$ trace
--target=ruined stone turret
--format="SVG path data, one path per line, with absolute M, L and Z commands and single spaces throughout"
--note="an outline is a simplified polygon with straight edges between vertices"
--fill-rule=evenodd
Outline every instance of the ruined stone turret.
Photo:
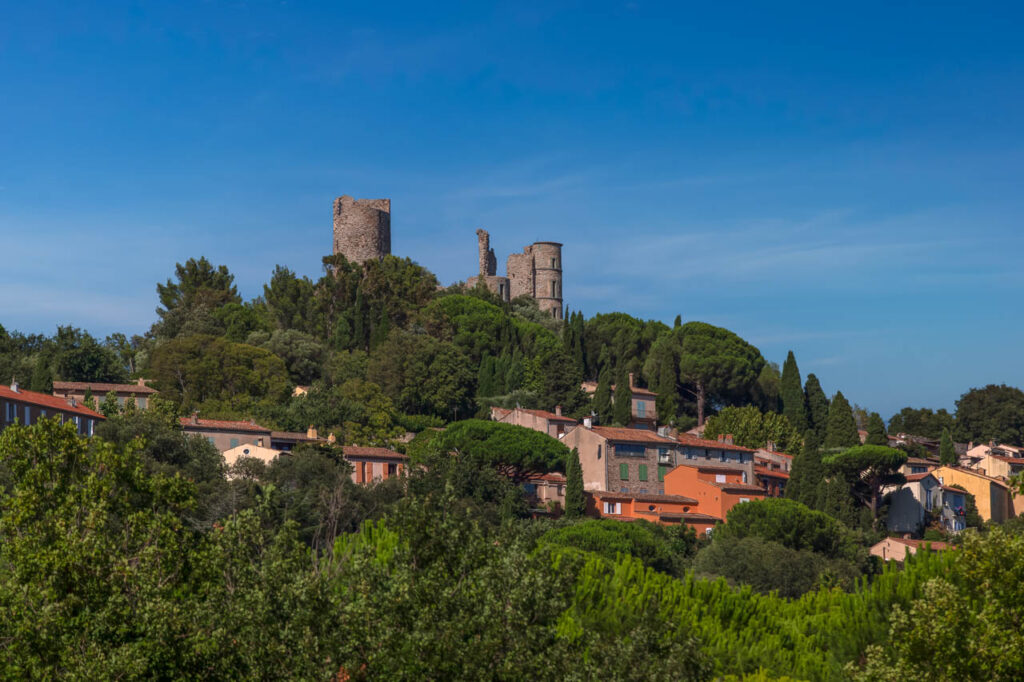
M 363 199 L 357 200 L 345 194 L 334 201 L 333 222 L 333 254 L 341 253 L 351 262 L 362 263 L 372 260 L 379 260 L 391 253 L 391 223 L 390 199 Z

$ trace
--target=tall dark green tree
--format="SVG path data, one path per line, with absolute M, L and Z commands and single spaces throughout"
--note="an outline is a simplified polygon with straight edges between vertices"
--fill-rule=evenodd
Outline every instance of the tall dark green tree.
M 815 374 L 809 373 L 805 382 L 804 391 L 809 427 L 815 431 L 819 442 L 824 440 L 826 429 L 829 401 L 821 386 L 819 381 Z
M 603 425 L 610 425 L 613 417 L 612 405 L 611 382 L 609 378 L 609 371 L 606 369 L 601 372 L 593 399 L 592 406 L 592 410 L 596 415 L 599 423 Z
M 868 445 L 888 445 L 888 439 L 884 421 L 877 412 L 872 412 L 869 416 L 867 424 L 867 436 L 865 442 Z
M 989 385 L 980 389 L 972 389 L 966 393 L 957 401 L 956 424 L 957 438 L 963 442 L 969 441 L 982 442 L 993 440 L 1002 443 L 1020 446 L 1024 444 L 1024 392 L 1017 388 L 1004 385 Z
M 565 509 L 566 517 L 572 519 L 582 518 L 585 513 L 585 502 L 583 476 L 578 452 L 575 448 L 567 455 L 566 472 Z
M 899 471 L 907 459 L 907 455 L 901 450 L 885 446 L 859 445 L 824 458 L 823 462 L 830 475 L 844 477 L 849 490 L 857 500 L 870 509 L 873 518 L 877 521 L 881 502 L 881 490 L 887 486 L 905 483 L 905 477 Z
M 815 432 L 809 428 L 805 433 L 802 451 L 794 459 L 790 473 L 790 477 L 786 487 L 786 498 L 802 503 L 813 510 L 819 507 L 821 487 L 824 480 L 824 469 Z
M 841 392 L 837 392 L 830 404 L 823 447 L 827 449 L 852 447 L 860 444 L 859 435 L 851 406 Z
M 765 362 L 759 350 L 729 330 L 700 322 L 688 322 L 672 332 L 679 340 L 679 356 L 680 382 L 690 385 L 689 391 L 696 401 L 698 425 L 703 425 L 709 403 L 713 405 L 725 405 L 741 403 L 747 401 Z
M 939 454 L 940 462 L 944 465 L 952 466 L 956 464 L 958 460 L 953 440 L 948 429 L 943 429 L 940 441 Z
M 783 367 L 781 381 L 781 396 L 783 408 L 783 413 L 798 432 L 804 432 L 808 427 L 807 409 L 799 371 L 794 354 L 790 349 Z
M 623 426 L 627 426 L 632 419 L 632 391 L 630 385 L 628 374 L 624 373 L 619 378 L 614 392 L 613 415 L 613 422 L 618 425 Z

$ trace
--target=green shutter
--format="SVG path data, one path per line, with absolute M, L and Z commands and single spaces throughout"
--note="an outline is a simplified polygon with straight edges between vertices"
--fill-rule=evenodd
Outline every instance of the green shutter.
M 669 468 L 665 466 L 658 466 L 658 481 L 663 482 L 666 474 Z
M 628 464 L 624 463 L 620 463 L 620 480 L 629 480 L 628 468 Z
M 647 481 L 647 476 L 648 472 L 646 464 L 639 464 L 639 481 Z

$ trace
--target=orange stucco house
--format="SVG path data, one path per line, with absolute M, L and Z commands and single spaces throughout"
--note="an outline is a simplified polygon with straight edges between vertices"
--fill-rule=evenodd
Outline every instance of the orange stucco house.
M 729 510 L 737 504 L 754 500 L 763 500 L 766 492 L 749 480 L 746 470 L 742 465 L 720 462 L 701 462 L 684 460 L 665 476 L 665 492 L 669 495 L 677 495 L 695 499 L 701 513 L 723 521 Z

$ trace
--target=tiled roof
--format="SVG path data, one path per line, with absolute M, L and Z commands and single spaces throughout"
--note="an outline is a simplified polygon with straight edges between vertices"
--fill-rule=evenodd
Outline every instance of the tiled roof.
M 676 513 L 666 512 L 659 515 L 662 520 L 676 520 L 699 521 L 720 523 L 723 519 L 710 515 L 697 512 L 692 512 Z
M 700 469 L 709 470 L 724 470 L 736 472 L 747 471 L 747 467 L 739 463 L 708 461 L 683 459 L 678 462 L 678 466 L 683 466 Z
M 905 478 L 907 482 L 915 482 L 923 480 L 925 478 L 930 477 L 934 478 L 933 474 L 925 472 L 927 473 L 922 473 L 906 475 Z
M 955 473 L 962 473 L 984 479 L 997 484 L 1005 488 L 1006 484 L 998 479 L 994 478 L 973 470 L 956 467 L 943 466 L 930 473 L 937 476 L 945 470 L 948 470 Z
M 930 545 L 931 549 L 936 550 L 946 550 L 949 546 L 947 543 L 939 541 L 928 541 L 915 539 L 901 538 L 889 538 L 889 539 L 899 543 L 918 548 L 924 545 Z
M 593 426 L 592 429 L 595 433 L 611 441 L 646 443 L 650 443 L 662 445 L 674 445 L 677 443 L 671 439 L 660 436 L 655 432 L 645 429 L 634 429 L 618 427 L 597 426 Z
M 158 392 L 154 389 L 138 383 L 128 384 L 105 383 L 89 382 L 64 382 L 56 381 L 52 383 L 54 391 L 62 390 L 67 391 L 83 391 L 90 390 L 99 400 L 104 395 L 110 391 L 140 394 L 153 394 Z
M 394 451 L 387 448 L 379 447 L 349 446 L 343 446 L 343 452 L 344 456 L 363 457 L 373 457 L 389 459 L 397 459 L 404 460 L 408 459 L 406 455 Z
M 326 440 L 322 438 L 309 438 L 307 432 L 291 432 L 271 431 L 271 438 L 275 440 L 290 440 L 306 442 L 312 442 Z
M 736 483 L 727 482 L 721 483 L 714 481 L 701 481 L 702 483 L 706 483 L 714 486 L 726 491 L 750 492 L 763 494 L 764 492 L 760 487 L 752 484 Z
M 939 466 L 940 463 L 936 460 L 923 458 L 913 457 L 908 457 L 906 461 L 907 464 L 915 464 L 935 466 Z
M 266 433 L 269 434 L 270 430 L 251 421 L 235 421 L 204 419 L 198 419 L 194 422 L 191 417 L 182 417 L 178 420 L 183 428 L 187 429 L 231 431 L 246 431 Z
M 558 415 L 554 413 L 541 410 L 529 409 L 521 408 L 521 411 L 528 413 L 541 418 L 547 419 L 550 421 L 561 421 L 573 423 L 573 424 L 578 423 L 576 419 L 562 415 Z
M 80 404 L 73 406 L 64 398 L 19 388 L 17 393 L 7 385 L 0 385 L 0 397 L 12 401 L 17 401 L 47 409 L 55 410 L 70 414 L 74 414 L 99 419 L 106 419 L 102 414 Z
M 563 474 L 555 472 L 556 473 L 550 473 L 534 476 L 530 478 L 531 482 L 536 480 L 559 483 L 566 483 L 567 479 Z
M 790 477 L 788 473 L 780 471 L 776 471 L 770 470 L 765 467 L 761 467 L 755 466 L 754 471 L 759 476 L 778 478 L 788 480 Z
M 585 381 L 581 383 L 581 390 L 589 394 L 595 393 L 599 382 L 591 381 Z M 631 392 L 635 395 L 658 396 L 656 393 L 647 389 L 634 386 Z M 613 384 L 610 387 L 611 393 L 615 391 L 617 385 Z
M 681 443 L 688 446 L 725 450 L 753 453 L 755 450 L 748 448 L 715 440 L 709 440 L 701 438 L 685 433 L 678 434 L 677 440 Z
M 602 499 L 606 498 L 628 500 L 633 500 L 643 502 L 653 502 L 672 503 L 690 505 L 695 505 L 699 502 L 695 499 L 679 495 L 654 494 L 636 493 L 620 493 L 608 491 L 595 490 L 586 492 Z

